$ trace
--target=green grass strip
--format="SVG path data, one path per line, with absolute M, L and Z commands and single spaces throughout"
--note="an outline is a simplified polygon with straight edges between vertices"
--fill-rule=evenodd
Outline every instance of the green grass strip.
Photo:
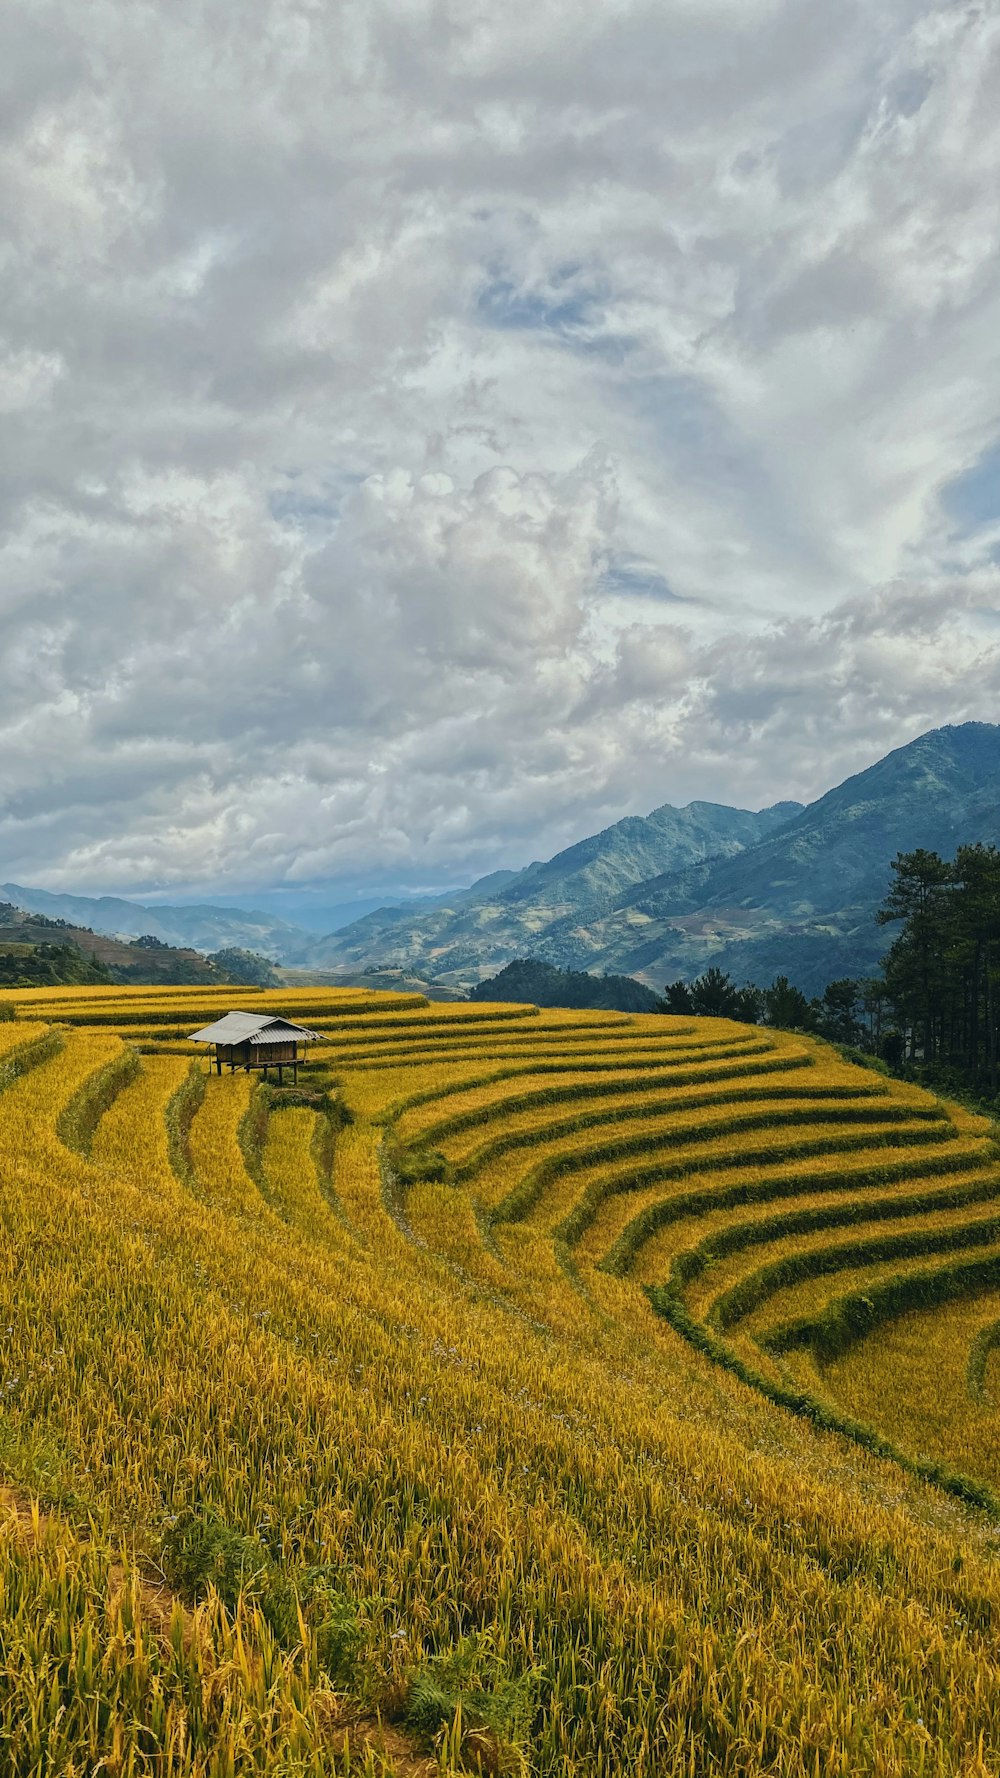
M 366 1246 L 366 1240 L 349 1216 L 336 1188 L 335 1178 L 336 1154 L 339 1134 L 343 1125 L 342 1118 L 333 1116 L 327 1106 L 316 1111 L 310 1150 L 320 1194 L 327 1206 L 352 1236 Z
M 746 1276 L 716 1299 L 706 1319 L 724 1333 L 761 1306 L 779 1289 L 844 1270 L 853 1270 L 894 1260 L 949 1252 L 1000 1241 L 1000 1217 L 996 1216 L 942 1230 L 919 1230 L 822 1248 L 805 1253 L 788 1255 Z M 765 1342 L 768 1348 L 776 1351 L 769 1333 Z M 803 1343 L 796 1337 L 794 1345 Z
M 434 1102 L 533 1073 L 556 1074 L 567 1072 L 610 1073 L 628 1069 L 634 1073 L 641 1069 L 653 1069 L 656 1074 L 698 1061 L 703 1057 L 706 1062 L 737 1060 L 746 1052 L 740 1048 L 704 1050 L 700 1045 L 694 1048 L 679 1045 L 675 1048 L 644 1049 L 633 1057 L 606 1055 L 595 1059 L 591 1051 L 578 1059 L 562 1049 L 539 1050 L 540 1063 L 535 1065 L 531 1057 L 509 1061 L 478 1076 L 466 1077 L 412 1093 L 396 1101 L 380 1115 L 380 1121 L 396 1121 L 406 1112 Z M 781 1065 L 789 1068 L 816 1065 L 811 1055 L 784 1059 Z M 712 1079 L 716 1076 L 698 1071 L 695 1079 Z M 759 1072 L 779 1064 L 761 1064 Z M 727 1078 L 731 1070 L 726 1070 L 717 1078 Z M 594 1087 L 584 1085 L 582 1091 L 592 1091 Z
M 914 1141 L 953 1141 L 958 1130 L 937 1112 L 918 1110 L 914 1119 L 906 1106 L 890 1101 L 874 1106 L 817 1105 L 817 1094 L 802 1088 L 801 1094 L 776 1088 L 772 1093 L 762 1086 L 755 1086 L 732 1101 L 755 1105 L 774 1098 L 774 1104 L 740 1117 L 719 1118 L 710 1124 L 676 1125 L 666 1133 L 660 1126 L 591 1151 L 584 1164 L 620 1154 L 636 1154 L 668 1144 L 675 1150 L 761 1129 L 792 1129 L 796 1124 L 863 1125 L 869 1131 L 884 1132 L 884 1141 L 894 1140 L 891 1125 L 923 1125 L 912 1130 Z M 598 1106 L 557 1122 L 508 1131 L 485 1143 L 455 1169 L 456 1183 L 472 1179 L 492 1162 L 519 1149 L 529 1149 L 608 1124 L 658 1124 L 686 1109 L 703 1109 L 727 1102 L 715 1093 L 707 1093 L 703 1099 L 634 1101 L 607 1109 Z M 779 1100 L 802 1098 L 802 1102 L 783 1111 L 778 1110 Z
M 574 1242 L 590 1223 L 607 1197 L 695 1173 L 709 1173 L 731 1168 L 741 1157 L 732 1153 L 698 1154 L 697 1144 L 755 1127 L 749 1120 L 729 1120 L 709 1133 L 694 1130 L 689 1137 L 692 1152 L 638 1169 L 607 1175 L 589 1186 L 559 1233 Z M 679 1145 L 674 1134 L 665 1139 L 661 1131 L 645 1132 L 585 1149 L 572 1150 L 547 1157 L 524 1175 L 515 1187 L 494 1207 L 493 1218 L 496 1222 L 518 1221 L 529 1215 L 550 1183 L 566 1174 L 664 1149 L 672 1156 Z M 756 1166 L 775 1165 L 822 1154 L 841 1155 L 869 1148 L 874 1144 L 872 1127 L 855 1133 L 837 1133 L 835 1124 L 829 1134 L 757 1148 L 747 1158 Z M 950 1126 L 945 1132 L 930 1126 L 922 1128 L 889 1128 L 876 1130 L 878 1147 L 914 1147 L 956 1140 L 957 1132 Z M 773 1120 L 761 1117 L 756 1127 L 767 1129 Z
M 271 1113 L 271 1096 L 266 1082 L 258 1081 L 252 1086 L 248 1104 L 237 1125 L 236 1138 L 247 1173 L 266 1202 L 273 1204 L 273 1194 L 270 1189 L 265 1170 L 265 1149 L 268 1125 Z
M 549 1106 L 631 1097 L 640 1116 L 648 1105 L 653 1105 L 657 1116 L 672 1108 L 680 1112 L 688 1107 L 753 1100 L 759 1096 L 837 1100 L 841 1102 L 889 1098 L 884 1087 L 824 1086 L 759 1087 L 752 1082 L 726 1091 L 687 1096 L 675 1102 L 643 1099 L 640 1095 L 650 1091 L 667 1092 L 732 1080 L 746 1082 L 746 1071 L 736 1064 L 721 1068 L 680 1070 L 665 1063 L 648 1071 L 639 1083 L 634 1076 L 619 1080 L 587 1081 L 566 1085 L 555 1084 L 474 1108 L 429 1126 L 422 1134 L 435 1142 L 477 1126 L 493 1118 L 505 1118 Z M 773 1072 L 797 1072 L 808 1063 L 805 1057 Z M 768 1071 L 759 1065 L 754 1071 L 754 1081 Z
M 198 1059 L 193 1059 L 188 1073 L 168 1101 L 164 1111 L 164 1119 L 167 1135 L 168 1155 L 173 1172 L 181 1184 L 194 1195 L 198 1195 L 196 1177 L 190 1150 L 190 1133 L 194 1118 L 205 1097 L 207 1086 L 207 1077 Z
M 994 1407 L 996 1403 L 986 1386 L 986 1370 L 990 1355 L 1000 1344 L 1000 1318 L 979 1329 L 971 1344 L 966 1372 L 967 1391 L 973 1401 L 985 1406 Z
M 604 1037 L 615 1034 L 606 1032 L 596 1049 L 602 1052 L 601 1059 L 595 1061 L 595 1045 L 567 1041 L 554 1044 L 547 1041 L 553 1032 L 523 1031 L 513 1036 L 494 1037 L 492 1042 L 473 1045 L 470 1037 L 463 1037 L 452 1046 L 439 1045 L 435 1048 L 419 1048 L 400 1042 L 387 1053 L 380 1048 L 378 1052 L 357 1045 L 335 1051 L 335 1059 L 339 1065 L 372 1071 L 429 1065 L 446 1060 L 449 1064 L 468 1066 L 490 1062 L 511 1067 L 551 1059 L 579 1068 L 589 1067 L 598 1072 L 620 1067 L 639 1068 L 663 1050 L 646 1039 L 621 1045 L 623 1060 L 613 1059 Z M 775 1048 L 770 1043 L 751 1047 L 743 1046 L 733 1054 L 763 1054 Z M 708 1060 L 727 1051 L 714 1049 L 705 1055 Z M 443 1088 L 426 1089 L 432 1098 L 443 1092 Z
M 821 1095 L 808 1088 L 770 1089 L 754 1085 L 734 1101 L 755 1104 L 771 1099 L 774 1103 L 757 1112 L 720 1119 L 707 1125 L 680 1123 L 665 1136 L 662 1130 L 647 1130 L 627 1141 L 623 1152 L 636 1152 L 668 1142 L 676 1148 L 768 1128 L 790 1128 L 800 1125 L 864 1125 L 869 1131 L 909 1123 L 926 1126 L 927 1135 L 914 1133 L 915 1140 L 952 1140 L 959 1135 L 954 1125 L 938 1112 L 918 1107 L 914 1117 L 908 1106 L 890 1100 L 876 1105 L 816 1104 Z M 504 1154 L 554 1141 L 608 1124 L 641 1120 L 647 1125 L 677 1116 L 681 1110 L 705 1108 L 727 1102 L 714 1092 L 679 1104 L 667 1097 L 606 1108 L 598 1106 L 569 1118 L 523 1130 L 512 1129 L 480 1146 L 469 1158 L 455 1167 L 455 1181 L 467 1181 Z M 782 1100 L 803 1100 L 780 1113 L 776 1107 Z M 595 1159 L 618 1149 L 594 1150 Z
M 797 1318 L 770 1330 L 760 1343 L 775 1354 L 803 1347 L 811 1348 L 818 1364 L 831 1363 L 877 1327 L 910 1311 L 932 1309 L 946 1302 L 968 1298 L 1000 1284 L 1000 1254 L 992 1254 L 987 1257 L 929 1271 L 914 1272 L 869 1285 L 865 1290 L 848 1293 L 831 1300 L 818 1316 Z
M 793 1390 L 773 1381 L 751 1367 L 701 1323 L 695 1320 L 669 1285 L 647 1286 L 645 1293 L 655 1312 L 695 1349 L 779 1407 L 811 1422 L 816 1428 L 844 1436 L 873 1455 L 895 1462 L 902 1470 L 991 1515 L 1000 1520 L 1000 1499 L 988 1488 L 971 1478 L 928 1459 L 913 1458 L 867 1425 L 839 1413 L 805 1391 Z M 1000 1269 L 1000 1259 L 993 1262 Z
M 120 1026 L 131 1023 L 138 1027 L 172 1026 L 185 1028 L 201 1019 L 214 1022 L 224 1015 L 218 1003 L 206 1005 L 192 1001 L 189 1008 L 182 1005 L 148 1007 L 122 999 L 113 1009 L 96 1002 L 84 1007 L 73 1003 L 60 1003 L 60 1022 L 75 1026 Z M 313 1006 L 302 1015 L 302 1022 L 309 1023 L 310 1011 L 314 1020 L 321 1019 L 338 1029 L 354 1014 L 354 1024 L 364 1026 L 364 1015 L 358 1016 L 357 1002 L 349 1005 L 341 1016 L 334 1001 L 324 1005 Z M 423 995 L 413 995 L 393 1004 L 392 1014 L 423 1010 L 431 1004 Z M 390 1014 L 384 1014 L 376 1008 L 370 1016 L 380 1020 L 383 1029 L 404 1022 Z M 253 990 L 243 989 L 243 999 L 254 999 Z M 295 1005 L 295 996 L 292 990 L 287 997 L 289 1005 Z M 277 1009 L 265 1005 L 260 1011 L 277 1013 Z M 240 989 L 233 987 L 233 998 L 241 998 Z
M 47 1030 L 17 1046 L 6 1054 L 0 1064 L 0 1091 L 4 1091 L 34 1068 L 54 1058 L 65 1046 L 65 1038 L 58 1026 L 51 1026 Z
M 961 1188 L 944 1188 L 874 1200 L 855 1195 L 847 1204 L 814 1207 L 734 1224 L 713 1234 L 697 1245 L 675 1255 L 670 1273 L 685 1284 L 703 1275 L 713 1262 L 749 1248 L 792 1236 L 856 1224 L 898 1220 L 910 1216 L 990 1202 L 1000 1198 L 1000 1173 L 994 1172 Z
M 123 1048 L 119 1055 L 113 1057 L 86 1079 L 59 1112 L 56 1122 L 57 1134 L 64 1145 L 85 1158 L 89 1158 L 97 1128 L 101 1118 L 124 1089 L 136 1079 L 141 1069 L 140 1057 L 133 1048 Z
M 845 1169 L 834 1174 L 828 1170 L 767 1177 L 751 1180 L 718 1190 L 700 1190 L 677 1194 L 647 1206 L 629 1223 L 601 1261 L 598 1269 L 621 1278 L 629 1274 L 639 1251 L 658 1230 L 681 1220 L 740 1206 L 772 1202 L 784 1198 L 828 1191 L 839 1192 L 849 1186 L 861 1191 L 911 1177 L 915 1162 L 906 1156 L 899 1161 L 876 1168 Z M 984 1144 L 981 1160 L 966 1153 L 919 1157 L 922 1177 L 941 1177 L 958 1171 L 973 1171 L 977 1163 L 985 1168 L 993 1158 L 992 1151 Z M 664 1174 L 655 1167 L 629 1177 L 628 1183 L 615 1189 L 634 1191 L 659 1183 Z

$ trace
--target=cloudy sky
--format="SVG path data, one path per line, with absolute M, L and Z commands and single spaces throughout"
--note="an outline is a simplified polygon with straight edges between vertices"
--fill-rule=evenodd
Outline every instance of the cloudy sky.
M 1000 714 L 1000 7 L 983 4 L 806 0 L 345 0 L 24 0 L 0 11 L 0 612 L 0 872 L 20 882 L 90 891 L 235 892 L 286 882 L 444 884 L 548 853 L 625 813 L 701 796 L 748 805 L 812 795 L 933 725 Z

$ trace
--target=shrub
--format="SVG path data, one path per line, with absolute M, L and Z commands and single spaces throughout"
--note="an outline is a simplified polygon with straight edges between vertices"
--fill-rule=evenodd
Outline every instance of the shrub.
M 231 1525 L 206 1506 L 190 1506 L 180 1513 L 162 1536 L 161 1549 L 164 1572 L 171 1585 L 191 1599 L 202 1599 L 211 1588 L 231 1612 L 241 1598 L 256 1604 L 279 1642 L 293 1648 L 300 1639 L 299 1612 L 310 1629 L 319 1661 L 330 1678 L 344 1682 L 351 1678 L 360 1647 L 361 1633 L 356 1605 L 341 1587 L 335 1569 L 328 1565 L 289 1567 L 274 1560 L 263 1542 Z

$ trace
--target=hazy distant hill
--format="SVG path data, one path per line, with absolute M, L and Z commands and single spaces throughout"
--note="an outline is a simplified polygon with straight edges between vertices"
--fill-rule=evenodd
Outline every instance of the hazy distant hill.
M 168 946 L 162 942 L 146 944 L 113 937 L 49 916 L 30 912 L 0 901 L 0 976 L 5 986 L 99 982 L 171 985 L 224 985 L 231 977 L 195 950 Z
M 275 959 L 288 957 L 309 944 L 312 934 L 263 911 L 201 905 L 190 906 L 146 905 L 111 896 L 93 897 L 53 893 L 12 883 L 0 885 L 0 897 L 20 907 L 105 934 L 132 937 L 152 935 L 173 946 L 211 953 L 231 946 L 253 950 Z
M 666 804 L 647 817 L 629 817 L 543 862 L 537 862 L 518 873 L 496 872 L 460 894 L 444 897 L 431 907 L 383 909 L 309 947 L 302 959 L 315 967 L 355 967 L 361 964 L 411 968 L 417 962 L 425 974 L 472 983 L 495 968 L 536 951 L 539 937 L 556 921 L 608 912 L 622 893 L 666 869 L 677 870 L 713 855 L 725 857 L 738 853 L 797 814 L 802 805 L 787 802 L 758 813 L 696 801 L 681 810 Z

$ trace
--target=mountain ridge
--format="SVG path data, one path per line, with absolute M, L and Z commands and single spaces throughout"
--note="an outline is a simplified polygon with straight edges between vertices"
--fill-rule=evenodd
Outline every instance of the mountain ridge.
M 483 879 L 462 894 L 443 897 L 433 908 L 380 910 L 310 947 L 303 960 L 315 967 L 354 966 L 361 961 L 405 967 L 419 955 L 425 968 L 445 980 L 460 974 L 465 986 L 531 950 L 541 933 L 554 921 L 612 907 L 616 896 L 648 879 L 650 867 L 699 861 L 707 856 L 737 854 L 801 809 L 798 803 L 781 803 L 756 812 L 697 800 L 680 809 L 665 803 L 645 817 L 628 816 L 543 861 L 533 863 L 491 892 L 500 872 Z
M 655 988 L 675 976 L 692 977 L 712 962 L 745 981 L 786 973 L 808 992 L 818 992 L 836 975 L 867 973 L 876 968 L 890 936 L 874 922 L 896 852 L 924 846 L 950 856 L 960 843 L 979 839 L 1000 843 L 1000 725 L 972 722 L 930 730 L 852 775 L 807 806 L 779 803 L 755 814 L 712 804 L 662 807 L 647 817 L 627 817 L 539 865 L 531 865 L 491 901 L 482 897 L 461 914 L 446 906 L 385 926 L 374 915 L 322 941 L 330 968 L 340 959 L 416 964 L 435 978 L 465 988 L 517 958 L 530 955 L 561 968 L 629 974 Z M 611 835 L 629 836 L 637 823 L 645 842 L 662 816 L 687 816 L 689 831 L 705 809 L 725 815 L 723 845 L 711 851 L 703 831 L 701 856 L 672 857 L 671 867 L 629 883 L 612 884 L 613 871 L 589 870 L 593 858 L 602 866 Z M 764 819 L 766 830 L 753 835 L 741 822 Z M 519 922 L 503 918 L 520 907 L 526 915 Z

